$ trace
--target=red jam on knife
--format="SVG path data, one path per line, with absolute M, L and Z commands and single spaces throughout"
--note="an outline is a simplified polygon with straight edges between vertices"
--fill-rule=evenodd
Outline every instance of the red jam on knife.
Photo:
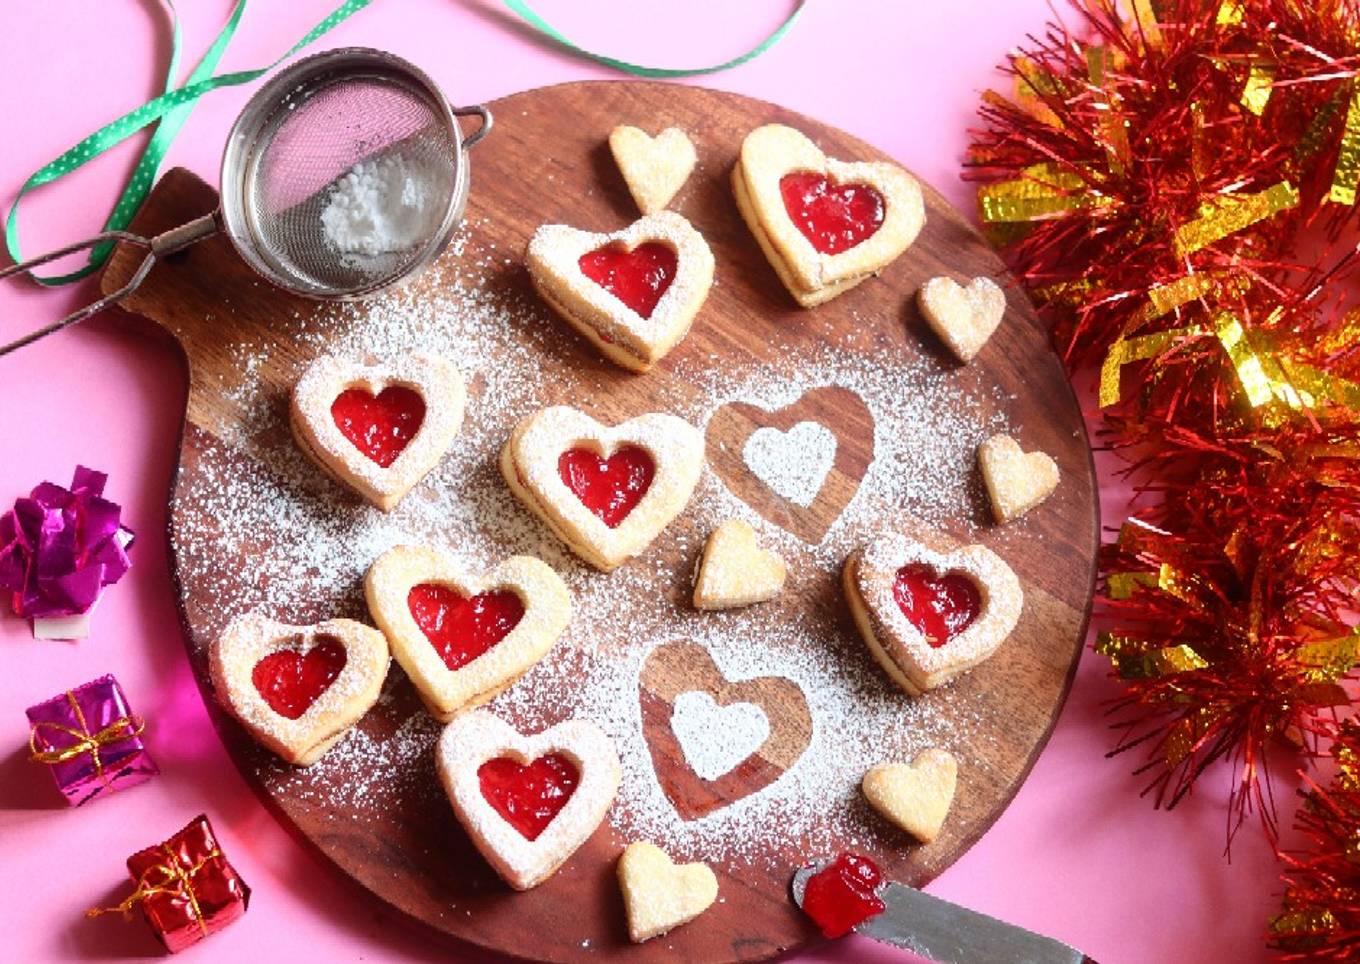
M 780 188 L 787 212 L 797 227 L 820 253 L 834 255 L 853 248 L 878 231 L 884 222 L 886 205 L 881 194 L 871 186 L 864 184 L 835 184 L 823 174 L 809 171 L 798 171 L 784 175 L 780 181 Z
M 847 852 L 841 854 L 823 869 L 808 879 L 802 902 L 802 909 L 818 926 L 826 938 L 838 938 L 847 934 L 859 924 L 883 912 L 886 907 L 876 892 L 883 882 L 880 871 L 869 858 Z
M 258 692 L 276 713 L 292 721 L 300 718 L 342 672 L 347 660 L 347 651 L 340 641 L 332 638 L 325 638 L 304 654 L 296 649 L 284 649 L 273 652 L 258 661 L 252 671 L 252 682 Z
M 608 291 L 643 318 L 650 318 L 656 306 L 676 275 L 678 259 L 674 249 L 659 242 L 646 242 L 629 251 L 617 245 L 610 245 L 582 255 L 578 263 L 581 271 L 590 279 Z
M 401 386 L 388 386 L 376 396 L 360 388 L 350 388 L 339 394 L 331 405 L 332 416 L 341 433 L 369 459 L 384 468 L 391 466 L 420 429 L 425 413 L 424 399 L 417 391 Z
M 498 813 L 529 841 L 536 840 L 570 799 L 579 782 L 579 773 L 572 761 L 561 754 L 550 753 L 524 765 L 508 757 L 499 757 L 483 763 L 477 772 L 483 796 Z
M 568 449 L 559 456 L 558 471 L 563 482 L 587 508 L 610 528 L 617 528 L 645 495 L 654 477 L 655 465 L 650 455 L 644 450 L 635 446 L 627 446 L 619 449 L 606 459 L 594 452 L 581 448 Z
M 497 644 L 517 626 L 524 614 L 524 606 L 519 596 L 513 592 L 504 590 L 483 592 L 469 598 L 446 586 L 434 584 L 417 584 L 408 593 L 408 606 L 415 621 L 450 670 L 456 670 L 468 664 Z
M 964 574 L 953 572 L 938 577 L 927 565 L 911 564 L 898 569 L 893 588 L 894 599 L 907 618 L 923 635 L 930 647 L 939 648 L 965 630 L 977 617 L 981 608 L 981 595 L 975 583 Z

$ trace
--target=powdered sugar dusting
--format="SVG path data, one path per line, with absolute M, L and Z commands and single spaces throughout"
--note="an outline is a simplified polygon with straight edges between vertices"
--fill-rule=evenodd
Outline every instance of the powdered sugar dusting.
M 680 352 L 665 378 L 649 377 L 647 410 L 672 413 L 702 430 L 721 405 L 739 401 L 771 410 L 790 404 L 814 387 L 838 385 L 861 397 L 873 415 L 874 458 L 854 497 L 816 546 L 765 520 L 706 469 L 687 508 L 649 550 L 607 576 L 576 559 L 506 488 L 496 456 L 520 417 L 565 400 L 583 407 L 609 389 L 594 366 L 561 364 L 579 341 L 554 314 L 526 292 L 522 265 L 481 241 L 474 223 L 422 284 L 362 305 L 336 305 L 292 321 L 302 351 L 388 358 L 410 351 L 439 352 L 465 374 L 469 396 L 464 428 L 446 458 L 388 515 L 366 505 L 321 474 L 296 448 L 287 429 L 287 390 L 306 360 L 239 348 L 238 383 L 227 387 L 224 400 L 239 413 L 221 439 L 195 438 L 200 470 L 182 473 L 175 506 L 174 547 L 191 623 L 214 635 L 237 613 L 255 609 L 297 624 L 337 615 L 366 619 L 361 586 L 367 566 L 392 545 L 424 543 L 448 553 L 470 571 L 483 571 L 513 553 L 538 556 L 559 573 L 572 594 L 572 622 L 554 649 L 489 708 L 528 733 L 576 716 L 594 721 L 614 740 L 623 781 L 608 820 L 621 837 L 651 839 L 678 859 L 728 863 L 782 860 L 775 846 L 796 839 L 808 847 L 882 846 L 881 830 L 859 797 L 858 782 L 868 766 L 936 745 L 956 753 L 963 768 L 985 777 L 988 732 L 1004 730 L 987 701 L 965 700 L 949 689 L 908 700 L 880 671 L 837 609 L 820 603 L 846 556 L 880 526 L 903 513 L 963 531 L 985 511 L 985 497 L 975 480 L 975 447 L 1006 425 L 1004 399 L 922 353 L 877 350 L 872 332 L 894 322 L 866 319 L 833 344 L 791 347 L 783 364 L 757 367 Z M 782 675 L 803 689 L 813 720 L 812 742 L 785 774 L 757 792 L 695 820 L 682 820 L 658 781 L 642 731 L 638 673 L 652 648 L 680 638 L 704 644 L 729 679 Z M 350 807 L 362 814 L 415 805 L 445 808 L 432 763 L 439 725 L 419 710 L 404 676 L 396 666 L 371 717 L 307 772 L 261 760 L 264 782 L 328 811 Z M 711 529 L 732 517 L 746 521 L 789 565 L 788 583 L 779 598 L 749 609 L 699 613 L 688 604 L 693 566 Z M 250 560 L 244 570 L 220 565 L 231 557 Z
M 772 427 L 761 427 L 751 434 L 743 448 L 742 458 L 755 474 L 780 496 L 806 508 L 814 501 L 834 463 L 837 445 L 836 437 L 830 429 L 816 422 L 804 421 L 796 424 L 786 433 Z
M 671 726 L 690 768 L 703 780 L 715 780 L 729 772 L 758 749 L 770 735 L 769 721 L 763 710 L 751 703 L 740 702 L 719 707 L 708 693 L 689 691 L 678 695 L 674 702 Z

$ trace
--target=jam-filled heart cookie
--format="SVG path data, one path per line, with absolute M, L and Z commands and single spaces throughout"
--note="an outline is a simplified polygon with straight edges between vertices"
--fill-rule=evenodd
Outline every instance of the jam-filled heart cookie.
M 843 573 L 844 590 L 854 619 L 868 647 L 885 671 L 911 696 L 938 686 L 988 658 L 1014 629 L 1024 601 L 1019 579 L 1000 557 L 982 545 L 971 545 L 949 551 L 939 551 L 896 532 L 879 535 L 847 558 Z
M 710 610 L 741 607 L 772 599 L 782 590 L 787 574 L 785 562 L 777 553 L 760 548 L 754 529 L 744 521 L 734 519 L 723 522 L 710 535 L 701 558 L 694 588 L 693 602 L 696 608 Z
M 533 736 L 524 736 L 486 710 L 475 710 L 458 717 L 444 729 L 436 753 L 439 776 L 457 817 L 478 850 L 508 884 L 518 890 L 527 890 L 547 879 L 592 835 L 613 802 L 622 772 L 612 740 L 592 722 L 573 718 Z
M 1055 489 L 1059 480 L 1058 466 L 1052 457 L 1042 452 L 1024 452 L 1017 441 L 1003 434 L 996 434 L 982 443 L 978 451 L 979 462 L 995 520 L 1001 524 L 1018 518 L 1045 500 Z
M 958 765 L 956 759 L 945 750 L 931 747 L 918 753 L 909 764 L 896 763 L 878 765 L 869 770 L 862 779 L 861 789 L 868 802 L 882 815 L 923 843 L 931 843 L 937 838 L 950 808 L 956 790 Z
M 544 301 L 610 359 L 630 371 L 647 371 L 685 336 L 708 294 L 714 275 L 714 258 L 704 238 L 680 214 L 664 211 L 644 217 L 612 235 L 591 233 L 564 225 L 543 225 L 529 241 L 526 258 L 531 280 Z
M 677 866 L 666 853 L 650 842 L 635 842 L 625 849 L 617 864 L 617 873 L 624 900 L 630 938 L 634 943 L 641 943 L 663 934 L 696 918 L 712 905 L 719 893 L 716 875 L 706 864 L 699 862 Z
M 484 574 L 470 575 L 444 554 L 423 547 L 395 546 L 372 564 L 364 580 L 369 611 L 389 641 L 393 654 L 412 681 L 431 715 L 446 723 L 465 708 L 485 702 L 507 688 L 544 656 L 568 625 L 571 600 L 566 586 L 551 568 L 536 558 L 515 555 Z
M 732 176 L 733 190 L 740 212 L 772 266 L 795 299 L 805 308 L 820 304 L 840 294 L 886 267 L 914 241 L 925 221 L 924 204 L 918 182 L 902 168 L 888 162 L 845 162 L 829 158 L 808 138 L 794 128 L 773 124 L 754 129 L 745 139 Z
M 510 490 L 577 554 L 601 571 L 610 571 L 642 551 L 687 504 L 703 467 L 704 442 L 702 433 L 678 417 L 660 413 L 644 414 L 609 428 L 570 406 L 553 406 L 526 417 L 517 424 L 501 453 L 500 466 Z
M 292 395 L 290 426 L 301 449 L 337 480 L 350 487 L 380 509 L 388 512 L 439 462 L 461 427 L 466 396 L 463 378 L 448 360 L 433 355 L 414 354 L 376 365 L 329 355 L 319 357 L 306 368 Z
M 656 213 L 666 207 L 691 174 L 697 159 L 694 146 L 684 131 L 673 127 L 664 130 L 654 138 L 635 126 L 622 125 L 614 128 L 609 137 L 611 152 L 638 207 L 644 215 Z
M 258 742 L 288 762 L 304 767 L 316 762 L 371 708 L 379 695 L 391 661 L 387 641 L 378 630 L 349 619 L 332 619 L 309 627 L 288 625 L 256 613 L 237 617 L 209 648 L 209 668 L 218 699 Z
M 919 310 L 929 326 L 959 360 L 966 364 L 980 351 L 999 325 L 1004 315 L 1006 304 L 1005 292 L 994 282 L 986 277 L 975 278 L 965 287 L 948 277 L 930 278 L 919 290 L 917 298 Z

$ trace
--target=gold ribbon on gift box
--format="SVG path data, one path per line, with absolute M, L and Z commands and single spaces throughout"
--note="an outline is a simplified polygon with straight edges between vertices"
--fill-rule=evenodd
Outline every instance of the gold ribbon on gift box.
M 144 731 L 145 723 L 134 715 L 119 718 L 92 734 L 74 691 L 67 691 L 65 695 L 77 720 L 78 728 L 43 720 L 33 724 L 30 733 L 30 760 L 54 766 L 72 760 L 89 753 L 97 776 L 107 784 L 108 780 L 101 754 L 102 747 L 138 736 Z M 38 743 L 41 730 L 52 730 L 71 737 L 75 741 L 66 747 L 40 749 Z
M 118 905 L 113 907 L 94 907 L 86 911 L 87 918 L 94 918 L 105 913 L 120 912 L 126 917 L 137 904 L 156 894 L 163 893 L 173 893 L 188 901 L 193 918 L 204 936 L 208 934 L 207 925 L 193 886 L 192 877 L 211 861 L 222 856 L 221 850 L 215 847 L 206 855 L 187 869 L 167 844 L 162 844 L 161 848 L 167 857 L 165 861 L 149 867 L 138 876 L 134 891 Z

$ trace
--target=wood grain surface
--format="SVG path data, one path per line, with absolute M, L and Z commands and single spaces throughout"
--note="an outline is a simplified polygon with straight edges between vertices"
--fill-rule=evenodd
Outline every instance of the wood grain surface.
M 469 217 L 482 243 L 503 256 L 495 284 L 533 298 L 519 255 L 537 225 L 555 221 L 610 231 L 638 216 L 605 143 L 615 123 L 687 129 L 699 150 L 700 165 L 672 205 L 699 227 L 716 254 L 719 280 L 691 333 L 653 372 L 635 377 L 610 364 L 545 309 L 538 339 L 545 390 L 578 405 L 581 384 L 593 386 L 586 409 L 606 422 L 655 408 L 655 399 L 695 393 L 680 370 L 706 361 L 756 370 L 810 346 L 883 358 L 924 356 L 948 371 L 951 362 L 916 314 L 913 293 L 930 276 L 991 276 L 1007 286 L 1008 313 L 996 336 L 958 379 L 995 387 L 1026 447 L 1053 454 L 1063 474 L 1057 493 L 1007 534 L 987 525 L 985 504 L 975 503 L 968 517 L 937 527 L 939 537 L 992 544 L 1020 576 L 1027 600 L 1019 626 L 997 656 L 955 683 L 945 699 L 990 710 L 958 735 L 982 765 L 966 769 L 944 833 L 930 846 L 911 846 L 883 824 L 871 852 L 891 877 L 920 885 L 940 873 L 986 831 L 1014 794 L 1043 746 L 1066 694 L 1086 627 L 1099 519 L 1089 449 L 1075 398 L 1030 306 L 985 241 L 933 190 L 926 186 L 927 224 L 916 244 L 882 274 L 816 310 L 800 310 L 784 290 L 735 210 L 728 177 L 743 135 L 759 124 L 778 121 L 802 129 L 834 157 L 880 159 L 882 152 L 835 129 L 765 102 L 691 87 L 631 82 L 573 84 L 516 94 L 492 104 L 496 130 L 473 154 Z M 274 778 L 279 766 L 220 712 L 217 725 L 233 756 L 280 817 L 374 895 L 440 935 L 508 955 L 539 959 L 757 960 L 804 945 L 816 934 L 787 898 L 788 875 L 803 855 L 803 841 L 790 838 L 768 864 L 715 865 L 724 899 L 694 923 L 639 948 L 629 944 L 613 868 L 625 841 L 606 823 L 554 878 L 531 892 L 516 894 L 499 882 L 477 855 L 437 790 L 433 768 L 412 778 L 417 789 L 384 803 L 336 805 L 316 787 Z M 257 385 L 271 411 L 281 412 L 300 368 L 317 352 L 313 321 L 324 306 L 283 294 L 256 278 L 219 236 L 161 263 L 125 307 L 160 324 L 184 349 L 190 387 L 170 524 L 188 650 L 210 706 L 203 649 L 234 602 L 183 557 L 184 533 L 212 527 L 203 504 L 183 497 L 195 485 L 267 471 L 238 431 L 255 399 L 243 398 L 242 385 Z M 683 633 L 651 653 L 638 686 L 645 736 L 660 780 L 681 813 L 700 814 L 772 781 L 803 752 L 811 724 L 805 694 L 779 677 L 730 682 Z M 839 387 L 808 384 L 808 394 L 782 410 L 730 403 L 706 425 L 709 469 L 764 519 L 815 545 L 850 502 L 875 457 L 872 415 L 860 397 Z M 758 752 L 726 777 L 707 783 L 688 770 L 669 729 L 669 705 L 686 688 L 706 692 L 715 702 L 748 701 L 766 706 L 772 734 Z M 831 428 L 838 440 L 835 463 L 816 499 L 806 508 L 781 497 L 750 472 L 740 457 L 745 440 L 759 427 L 783 429 L 809 418 Z M 869 667 L 833 573 L 797 568 L 794 587 L 766 610 L 792 622 L 823 612 L 839 646 Z M 133 226 L 142 233 L 163 230 L 213 209 L 216 193 L 192 175 L 176 169 L 164 177 Z M 702 532 L 683 514 L 648 553 L 676 573 L 666 593 L 683 608 Z M 421 708 L 408 682 L 394 667 L 387 698 L 360 725 L 369 738 L 381 741 Z M 329 611 L 330 599 L 302 599 L 277 617 L 301 621 L 354 613 Z M 121 286 L 141 254 L 120 248 L 102 278 L 105 291 Z M 248 579 L 263 543 L 210 561 Z M 628 645 L 629 626 L 599 626 L 601 652 Z M 435 270 L 411 283 L 413 298 L 440 282 Z

